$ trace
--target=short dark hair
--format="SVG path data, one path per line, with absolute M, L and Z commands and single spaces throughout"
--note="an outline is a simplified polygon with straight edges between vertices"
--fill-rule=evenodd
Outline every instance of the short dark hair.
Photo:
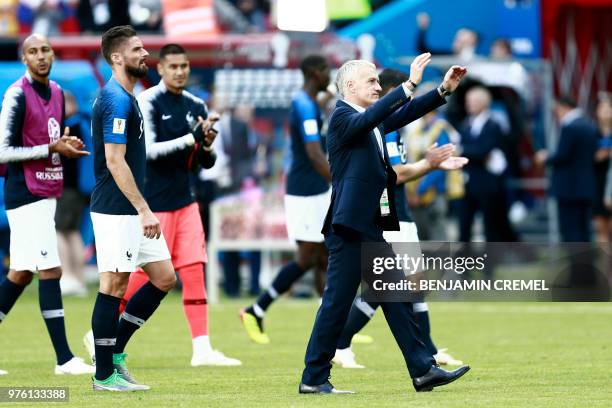
M 558 105 L 566 106 L 572 108 L 576 108 L 577 106 L 576 100 L 570 95 L 568 94 L 564 94 L 555 99 Z
M 323 55 L 311 55 L 307 56 L 303 59 L 300 64 L 300 69 L 305 77 L 310 73 L 317 70 L 327 67 L 328 65 L 327 59 Z
M 379 75 L 379 82 L 382 89 L 382 94 L 386 93 L 389 89 L 394 88 L 400 85 L 408 80 L 409 76 L 405 73 L 401 71 L 389 68 L 385 68 Z
M 117 51 L 118 48 L 128 39 L 137 36 L 137 34 L 133 27 L 129 25 L 125 25 L 121 26 L 115 26 L 106 31 L 102 36 L 101 47 L 103 56 L 108 63 L 112 65 L 111 54 Z
M 164 59 L 167 55 L 184 54 L 186 54 L 186 50 L 180 45 L 174 43 L 170 43 L 163 46 L 160 50 L 159 54 L 159 58 L 160 60 Z

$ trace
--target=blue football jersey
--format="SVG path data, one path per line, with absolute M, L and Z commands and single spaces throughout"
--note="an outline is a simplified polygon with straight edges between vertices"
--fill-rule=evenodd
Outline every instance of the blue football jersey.
M 400 135 L 396 130 L 385 135 L 386 146 L 389 156 L 390 164 L 393 166 L 400 164 L 406 164 L 407 161 L 405 147 L 402 139 Z M 395 198 L 396 208 L 399 221 L 402 222 L 413 222 L 407 202 L 405 184 L 396 185 Z
M 146 165 L 146 150 L 142 115 L 135 97 L 126 91 L 115 79 L 111 78 L 107 84 L 103 87 L 94 103 L 92 122 L 92 133 L 94 157 L 94 170 L 96 182 L 91 199 L 91 212 L 118 215 L 136 215 L 137 211 L 119 189 L 106 165 L 105 144 L 109 143 L 126 145 L 125 159 L 132 172 L 139 191 L 144 192 Z
M 329 184 L 322 175 L 317 172 L 308 157 L 305 147 L 306 143 L 314 142 L 319 143 L 324 151 L 326 147 L 321 134 L 321 127 L 322 123 L 321 114 L 317 104 L 304 90 L 300 90 L 291 103 L 290 120 L 291 151 L 292 157 L 291 164 L 287 179 L 286 193 L 290 195 L 303 196 L 319 195 L 329 190 Z

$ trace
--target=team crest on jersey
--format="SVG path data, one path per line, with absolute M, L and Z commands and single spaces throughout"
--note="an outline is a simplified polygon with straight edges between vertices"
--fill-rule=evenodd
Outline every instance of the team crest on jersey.
M 54 117 L 50 117 L 48 121 L 48 132 L 50 143 L 56 143 L 60 138 L 61 131 L 60 129 L 60 125 Z M 58 153 L 53 153 L 51 157 L 53 165 L 57 165 L 61 164 L 61 159 Z
M 191 112 L 192 111 L 188 111 L 188 113 L 187 113 L 185 118 L 186 118 L 187 123 L 191 124 L 192 123 L 194 122 L 194 118 Z
M 48 121 L 48 133 L 51 144 L 59 140 L 60 138 L 60 126 L 56 119 L 52 117 L 50 117 Z

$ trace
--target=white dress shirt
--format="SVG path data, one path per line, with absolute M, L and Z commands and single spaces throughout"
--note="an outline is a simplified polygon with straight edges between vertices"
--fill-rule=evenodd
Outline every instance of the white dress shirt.
M 565 115 L 560 121 L 561 127 L 566 126 L 568 125 L 575 120 L 583 116 L 582 110 L 578 108 L 574 108 L 566 114 Z
M 491 115 L 489 110 L 484 110 L 476 116 L 471 119 L 470 126 L 470 133 L 472 137 L 477 138 L 481 133 L 484 126 L 489 119 Z

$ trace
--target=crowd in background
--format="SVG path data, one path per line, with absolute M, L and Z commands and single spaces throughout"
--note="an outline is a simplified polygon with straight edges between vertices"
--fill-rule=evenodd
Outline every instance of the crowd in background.
M 163 2 L 158 0 L 7 0 L 0 5 L 0 36 L 14 35 L 18 33 L 34 32 L 49 35 L 57 35 L 61 33 L 101 33 L 113 26 L 131 24 L 140 32 L 163 33 Z M 215 12 L 224 31 L 233 32 L 262 32 L 270 29 L 270 0 L 214 0 Z
M 3 0 L 0 5 L 0 36 L 14 35 L 18 33 L 35 32 L 47 35 L 57 35 L 61 33 L 101 33 L 115 25 L 132 24 L 139 32 L 156 33 L 163 33 L 163 13 L 164 1 L 158 0 Z M 216 18 L 223 32 L 242 33 L 274 31 L 271 19 L 272 0 L 212 0 Z M 390 0 L 369 0 L 370 6 L 373 11 L 390 2 Z M 342 21 L 339 25 L 347 24 L 351 21 Z
M 594 222 L 596 242 L 609 242 L 612 234 L 612 173 L 610 167 L 612 152 L 612 104 L 610 93 L 601 92 L 593 112 L 581 112 L 571 96 L 560 98 L 555 107 L 560 132 L 559 145 L 534 153 L 542 146 L 532 143 L 530 156 L 518 151 L 528 126 L 520 108 L 525 102 L 520 87 L 528 87 L 524 68 L 503 76 L 509 86 L 491 86 L 482 78 L 500 77 L 500 72 L 486 68 L 477 79 L 468 80 L 444 109 L 429 114 L 402 131 L 409 161 L 420 161 L 431 144 L 455 143 L 458 153 L 470 159 L 469 165 L 462 171 L 435 171 L 408 186 L 410 206 L 422 240 L 444 241 L 448 240 L 471 241 L 510 242 L 522 240 L 516 225 L 524 216 L 524 208 L 532 205 L 524 190 L 512 184 L 530 167 L 551 180 L 548 194 L 563 202 L 582 208 L 583 226 L 573 225 L 571 221 L 561 222 L 561 239 L 567 241 L 577 237 L 567 228 L 587 228 L 580 240 L 590 240 L 591 216 Z M 222 115 L 216 149 L 219 157 L 216 166 L 194 176 L 194 193 L 199 203 L 207 237 L 211 234 L 209 208 L 216 198 L 251 190 L 262 185 L 280 185 L 286 168 L 275 158 L 286 155 L 288 139 L 272 130 L 261 132 L 256 108 L 248 105 L 229 107 L 211 97 L 206 103 Z M 4 35 L 34 31 L 52 35 L 61 32 L 99 33 L 114 25 L 131 23 L 141 32 L 159 33 L 162 29 L 162 3 L 158 0 L 119 1 L 81 0 L 26 0 L 4 2 L 0 8 L 1 29 Z M 65 290 L 77 294 L 85 293 L 83 268 L 95 255 L 91 230 L 87 225 L 87 207 L 94 181 L 90 158 L 64 163 L 66 182 L 65 194 L 58 202 L 57 225 L 62 262 L 67 276 L 74 277 Z M 270 0 L 214 0 L 217 17 L 225 31 L 244 33 L 270 31 Z M 464 62 L 487 58 L 476 53 L 479 38 L 476 32 L 467 28 L 459 29 L 450 48 L 438 50 L 429 46 L 426 36 L 432 20 L 426 13 L 417 15 L 418 33 L 414 41 L 419 52 L 430 52 L 435 55 L 451 55 Z M 227 251 L 221 254 L 225 274 L 224 289 L 228 296 L 240 295 L 240 266 L 245 260 L 252 272 L 247 291 L 252 295 L 259 293 L 260 252 Z M 576 148 L 570 143 L 584 144 L 586 136 L 578 134 L 574 142 L 567 139 L 570 112 L 571 119 L 581 117 L 594 138 L 593 150 L 580 157 L 570 154 L 566 161 L 559 159 L 559 149 Z M 74 133 L 86 141 L 90 139 L 88 119 L 79 109 L 74 98 L 67 92 L 66 118 Z M 512 58 L 512 48 L 507 40 L 499 38 L 492 45 L 487 60 L 502 61 Z M 8 253 L 8 225 L 4 211 L 0 211 L 0 255 Z M 578 185 L 558 183 L 559 173 L 567 173 L 564 180 L 577 180 Z M 582 179 L 591 175 L 594 182 L 591 189 Z M 387 2 L 371 1 L 374 9 Z

